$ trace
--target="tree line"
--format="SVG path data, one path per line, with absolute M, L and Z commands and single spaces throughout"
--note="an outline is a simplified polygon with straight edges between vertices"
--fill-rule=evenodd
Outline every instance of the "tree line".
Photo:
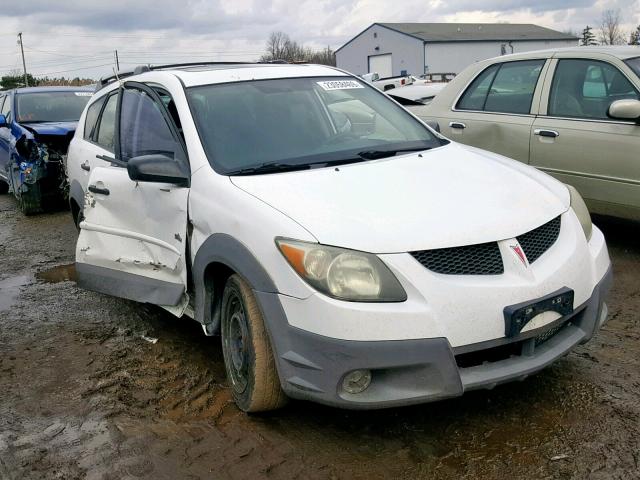
M 88 85 L 96 83 L 95 79 L 77 77 L 73 78 L 59 77 L 42 77 L 36 78 L 31 74 L 27 73 L 27 82 L 29 87 L 40 86 L 79 86 Z M 0 77 L 0 85 L 2 89 L 7 89 L 20 88 L 25 86 L 25 74 L 15 71 Z
M 588 25 L 583 30 L 580 36 L 580 44 L 583 46 L 606 45 L 640 45 L 640 25 L 627 34 L 621 27 L 621 15 L 620 10 L 605 10 L 602 15 L 598 29 L 594 33 L 594 28 Z
M 325 49 L 315 50 L 305 46 L 292 39 L 284 32 L 272 32 L 269 36 L 266 43 L 266 53 L 260 57 L 260 61 L 264 62 L 283 61 L 291 63 L 311 63 L 328 65 L 332 66 L 336 66 L 335 53 L 329 46 Z

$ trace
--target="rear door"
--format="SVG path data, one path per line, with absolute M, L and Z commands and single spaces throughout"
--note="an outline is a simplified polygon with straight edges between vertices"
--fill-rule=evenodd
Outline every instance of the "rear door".
M 89 176 L 84 214 L 76 252 L 78 283 L 81 287 L 142 302 L 164 305 L 177 305 L 184 299 L 187 280 L 185 249 L 186 239 L 188 188 L 165 183 L 134 182 L 130 179 L 126 166 L 130 158 L 158 153 L 170 156 L 177 162 L 188 162 L 185 145 L 170 114 L 157 94 L 145 85 L 128 81 L 120 90 L 117 108 L 118 113 L 115 134 L 115 158 L 109 165 L 92 167 Z
M 531 59 L 491 64 L 477 75 L 454 102 L 445 118 L 438 118 L 442 133 L 455 141 L 491 151 L 525 162 L 529 162 L 529 140 L 530 132 L 538 107 L 543 78 L 546 71 L 546 59 Z
M 586 55 L 582 58 L 562 58 L 554 59 L 545 85 L 541 110 L 534 123 L 531 134 L 531 164 L 574 186 L 586 200 L 593 212 L 623 216 L 640 217 L 640 127 L 633 122 L 610 119 L 606 114 L 612 102 L 622 99 L 639 99 L 640 83 L 631 70 L 625 65 L 609 56 Z

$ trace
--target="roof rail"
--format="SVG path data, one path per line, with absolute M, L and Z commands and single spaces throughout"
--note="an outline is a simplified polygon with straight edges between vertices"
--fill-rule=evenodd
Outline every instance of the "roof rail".
M 195 62 L 155 65 L 139 65 L 132 69 L 120 70 L 112 75 L 109 75 L 101 78 L 97 84 L 96 91 L 101 90 L 101 89 L 117 80 L 146 72 L 171 68 L 189 67 L 196 66 L 221 65 L 274 64 L 285 64 L 289 62 L 283 60 L 272 60 L 268 61 L 249 62 L 241 61 L 223 61 Z

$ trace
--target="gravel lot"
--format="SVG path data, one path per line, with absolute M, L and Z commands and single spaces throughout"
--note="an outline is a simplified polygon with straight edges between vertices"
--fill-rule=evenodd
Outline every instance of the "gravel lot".
M 72 279 L 76 233 L 68 211 L 26 218 L 19 214 L 14 198 L 0 195 L 0 479 L 160 479 L 359 478 L 640 478 L 640 224 L 596 218 L 607 237 L 614 266 L 614 287 L 609 301 L 610 321 L 592 341 L 545 371 L 521 383 L 511 384 L 447 401 L 415 407 L 371 412 L 348 412 L 296 401 L 283 410 L 266 415 L 246 416 L 233 405 L 225 378 L 219 339 L 204 337 L 195 322 L 177 319 L 156 308 L 80 290 Z M 159 339 L 154 345 L 142 336 Z

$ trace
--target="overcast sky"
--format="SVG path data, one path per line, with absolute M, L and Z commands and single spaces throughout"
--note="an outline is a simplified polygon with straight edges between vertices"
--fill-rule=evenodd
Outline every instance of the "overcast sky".
M 619 9 L 627 33 L 640 24 L 640 0 L 404 0 L 393 2 L 385 0 L 212 0 L 20 0 L 0 12 L 1 40 L 4 48 L 0 50 L 0 75 L 22 67 L 15 35 L 23 31 L 28 71 L 36 75 L 96 77 L 112 72 L 113 64 L 113 50 L 118 49 L 121 67 L 147 63 L 204 60 L 255 60 L 263 53 L 265 41 L 270 32 L 280 30 L 308 46 L 336 48 L 374 22 L 493 22 L 532 23 L 555 29 L 581 31 L 586 24 L 598 26 L 603 9 Z

